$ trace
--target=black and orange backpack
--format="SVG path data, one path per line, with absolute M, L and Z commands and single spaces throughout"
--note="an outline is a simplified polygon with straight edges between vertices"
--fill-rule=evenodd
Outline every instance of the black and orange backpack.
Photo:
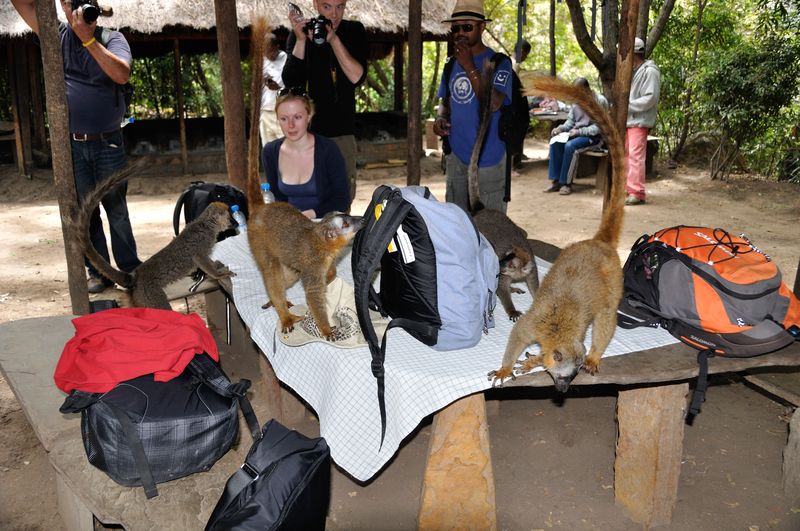
M 621 302 L 618 323 L 623 329 L 644 326 L 663 327 L 682 342 L 699 350 L 700 373 L 689 413 L 696 416 L 704 399 L 707 374 L 707 359 L 712 356 L 749 357 L 768 353 L 787 346 L 800 337 L 800 302 L 783 281 L 776 264 L 744 235 L 738 237 L 723 229 L 705 227 L 677 226 L 661 230 L 652 235 L 644 235 L 636 241 L 624 266 L 624 294 Z

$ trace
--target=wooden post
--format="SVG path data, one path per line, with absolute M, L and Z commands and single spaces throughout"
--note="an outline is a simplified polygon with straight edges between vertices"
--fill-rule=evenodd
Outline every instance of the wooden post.
M 800 409 L 796 409 L 791 418 L 789 426 L 789 436 L 788 441 L 783 453 L 783 481 L 784 493 L 788 499 L 795 503 L 800 503 Z
M 30 82 L 32 69 L 28 59 L 28 55 L 25 42 L 21 40 L 16 40 L 14 46 L 14 64 L 16 81 L 17 97 L 17 101 L 19 112 L 19 119 L 20 137 L 18 137 L 25 169 L 25 175 L 29 175 L 32 161 L 31 150 L 31 141 L 32 137 L 31 124 L 32 122 Z
M 180 45 L 178 39 L 173 39 L 174 72 L 176 92 L 176 99 L 177 107 L 176 112 L 178 116 L 182 169 L 184 175 L 189 174 L 188 159 L 188 152 L 186 136 L 186 130 L 184 106 L 184 99 L 181 62 Z
M 11 101 L 12 115 L 12 122 L 14 126 L 15 142 L 15 147 L 14 156 L 17 163 L 19 175 L 28 176 L 25 157 L 22 121 L 24 116 L 28 116 L 30 111 L 27 105 L 23 105 L 21 95 L 20 72 L 25 71 L 17 63 L 19 54 L 17 52 L 18 45 L 15 41 L 11 41 L 7 49 L 7 53 L 9 68 L 9 85 Z
M 616 448 L 615 473 L 615 493 L 616 503 L 624 507 L 629 517 L 646 528 L 669 524 L 676 499 L 681 460 L 684 428 L 684 421 L 688 383 L 677 384 L 620 391 L 617 404 L 617 418 L 619 431 Z
M 237 20 L 236 3 L 228 0 L 214 0 L 218 45 L 223 93 L 224 125 L 224 135 L 226 162 L 229 182 L 243 190 L 246 189 L 246 166 L 247 160 L 244 100 L 239 42 L 239 33 Z
M 31 84 L 31 105 L 33 120 L 33 128 L 32 137 L 36 140 L 33 146 L 41 150 L 47 151 L 47 137 L 45 123 L 45 110 L 43 106 L 42 79 L 40 72 L 40 60 L 38 47 L 30 43 L 26 42 L 26 48 L 28 52 Z
M 422 46 L 421 23 L 421 2 L 409 2 L 408 45 L 408 77 L 407 132 L 408 150 L 407 169 L 408 173 L 407 180 L 407 185 L 419 185 L 421 174 L 420 160 L 422 155 L 421 111 L 422 93 Z
M 436 530 L 456 528 L 474 530 L 496 530 L 495 486 L 491 458 L 485 402 L 483 392 L 458 400 L 435 415 L 422 491 L 418 525 L 418 530 Z
M 73 314 L 81 315 L 89 313 L 89 304 L 83 257 L 73 223 L 78 206 L 73 173 L 69 133 L 63 63 L 58 26 L 54 3 L 40 0 L 36 5 L 36 13 L 44 68 L 46 103 L 50 129 L 54 179 L 58 197 L 67 266 L 68 283 Z
M 401 113 L 404 109 L 404 85 L 403 81 L 404 75 L 404 42 L 402 39 L 394 44 L 393 64 L 394 76 L 394 110 Z

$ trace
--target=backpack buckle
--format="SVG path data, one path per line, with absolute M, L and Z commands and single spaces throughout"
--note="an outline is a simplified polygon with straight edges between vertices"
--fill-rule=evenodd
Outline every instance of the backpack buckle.
M 246 460 L 240 467 L 251 479 L 253 481 L 257 480 L 260 476 L 260 472 L 249 463 Z
M 371 365 L 371 369 L 374 377 L 378 378 L 384 376 L 384 370 L 383 363 L 378 359 L 372 359 Z

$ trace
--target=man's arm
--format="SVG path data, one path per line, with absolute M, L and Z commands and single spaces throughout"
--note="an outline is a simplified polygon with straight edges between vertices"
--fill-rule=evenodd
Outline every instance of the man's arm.
M 306 40 L 301 41 L 297 40 L 295 34 L 290 34 L 287 39 L 287 59 L 282 71 L 282 80 L 285 87 L 306 86 L 305 47 Z M 300 58 L 295 53 L 298 47 L 303 50 Z
M 36 16 L 35 5 L 34 0 L 11 0 L 12 4 L 20 16 L 31 29 L 35 33 L 38 35 L 38 22 Z
M 131 74 L 131 66 L 127 61 L 117 56 L 96 40 L 86 47 L 87 50 L 103 71 L 107 75 L 116 83 L 122 85 L 129 81 Z M 86 42 L 82 38 L 82 42 Z
M 365 66 L 366 62 L 364 55 L 367 47 L 365 30 L 361 24 L 350 24 L 353 39 L 349 45 L 357 55 L 357 59 L 339 37 L 336 32 L 329 30 L 328 35 L 328 42 L 332 47 L 335 56 L 339 64 L 349 81 L 354 85 L 360 84 L 364 79 L 366 70 Z

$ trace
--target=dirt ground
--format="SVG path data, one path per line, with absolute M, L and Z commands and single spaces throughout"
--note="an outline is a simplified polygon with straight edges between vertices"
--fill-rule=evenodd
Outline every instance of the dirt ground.
M 562 403 L 550 389 L 507 390 L 490 396 L 499 400 L 499 407 L 489 406 L 492 452 L 497 488 L 498 529 L 640 529 L 614 504 L 613 474 L 615 390 L 573 388 Z M 784 498 L 781 487 L 781 453 L 786 441 L 788 408 L 751 389 L 734 377 L 720 377 L 710 392 L 702 414 L 686 432 L 678 498 L 670 530 L 800 530 L 800 504 Z M 648 204 L 627 208 L 620 255 L 624 259 L 630 246 L 642 234 L 676 224 L 708 225 L 746 234 L 776 261 L 789 285 L 794 282 L 798 259 L 797 228 L 800 221 L 800 187 L 739 176 L 727 182 L 710 181 L 704 168 L 681 167 L 671 170 L 657 165 L 658 176 L 648 182 Z M 37 316 L 70 313 L 62 234 L 51 174 L 39 169 L 30 181 L 18 176 L 13 166 L 0 166 L 0 322 Z M 53 475 L 44 452 L 5 381 L 0 378 L 0 530 L 60 529 Z M 430 424 L 425 422 L 384 471 L 368 485 L 360 485 L 339 473 L 334 475 L 329 529 L 414 529 Z M 515 180 L 508 214 L 534 238 L 561 246 L 591 236 L 597 226 L 602 201 L 591 179 L 580 179 L 569 197 L 542 193 L 546 185 L 546 143 L 528 140 L 525 153 L 530 157 Z M 223 181 L 224 175 L 199 176 L 134 179 L 129 188 L 129 207 L 141 258 L 152 254 L 172 238 L 171 219 L 175 198 L 190 180 Z M 404 167 L 362 170 L 353 211 L 362 213 L 376 185 L 386 182 L 405 184 Z M 437 155 L 424 158 L 422 182 L 443 200 L 444 188 Z M 310 419 L 305 427 L 310 436 L 316 427 Z M 107 290 L 100 298 L 120 295 L 118 291 Z

